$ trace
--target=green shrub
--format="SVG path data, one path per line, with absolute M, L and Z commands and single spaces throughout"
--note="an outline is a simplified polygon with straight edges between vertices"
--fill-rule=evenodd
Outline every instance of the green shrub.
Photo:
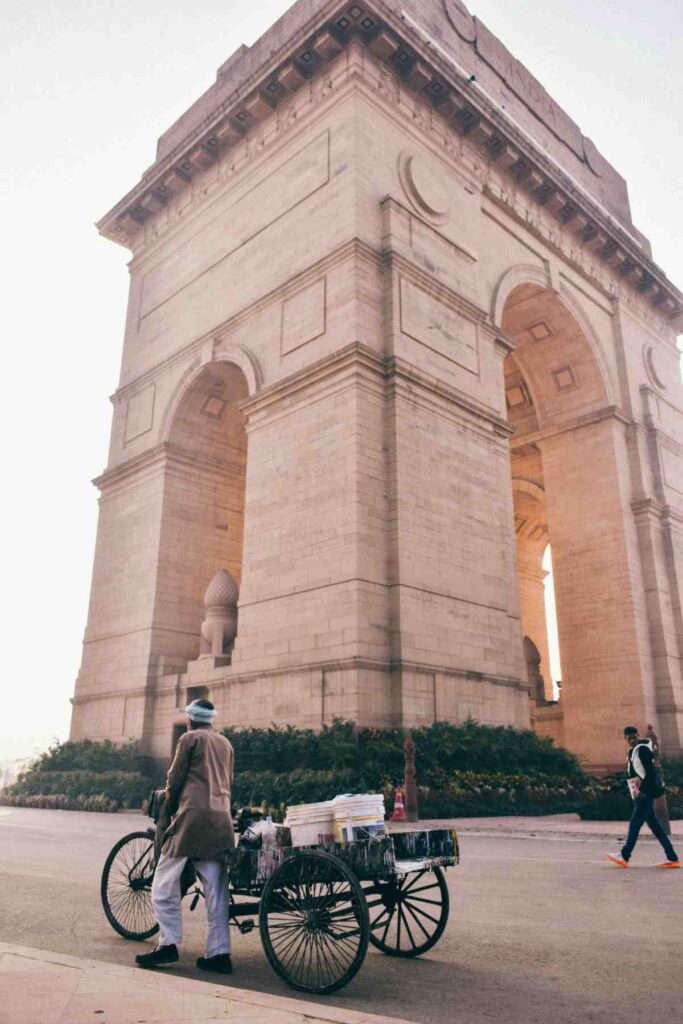
M 421 813 L 423 817 L 477 816 L 499 814 L 546 814 L 577 810 L 588 782 L 575 756 L 528 730 L 481 725 L 470 719 L 462 724 L 439 723 L 411 731 L 415 742 Z M 235 749 L 234 800 L 241 805 L 265 805 L 274 816 L 282 817 L 290 804 L 323 801 L 343 792 L 384 792 L 387 809 L 393 807 L 394 789 L 404 778 L 404 730 L 356 728 L 352 723 L 338 721 L 318 732 L 285 728 L 225 730 Z
M 311 730 L 277 729 L 224 730 L 234 747 L 236 768 L 239 772 L 256 771 L 290 772 L 301 769 L 359 772 L 375 779 L 390 779 L 398 783 L 403 777 L 405 733 L 401 730 L 356 729 L 352 723 L 339 721 L 317 733 Z M 539 773 L 573 779 L 578 783 L 587 781 L 575 756 L 562 748 L 555 747 L 551 739 L 540 737 L 529 730 L 519 730 L 508 727 L 484 726 L 470 720 L 461 724 L 439 723 L 413 731 L 420 783 L 438 788 L 446 786 L 454 771 Z
M 0 804 L 15 806 L 60 810 L 77 810 L 110 813 L 117 810 L 117 803 L 104 794 L 87 796 L 69 797 L 64 794 L 37 794 L 33 795 L 21 794 L 9 794 L 6 788 L 0 794 Z
M 662 764 L 662 772 L 667 785 L 673 787 L 679 787 L 683 788 L 683 758 L 677 759 L 664 760 Z
M 586 788 L 568 777 L 533 774 L 477 773 L 455 771 L 446 782 L 437 788 L 426 785 L 419 785 L 419 804 L 421 818 L 507 815 L 550 814 L 578 811 Z M 236 774 L 233 789 L 234 798 L 238 805 L 262 806 L 278 820 L 283 820 L 288 805 L 326 800 L 345 792 L 382 792 L 388 813 L 393 808 L 395 789 L 393 781 L 383 775 L 346 769 L 341 771 L 298 769 L 292 772 L 240 772 Z
M 586 787 L 570 777 L 546 775 L 542 773 L 466 772 L 455 772 L 448 784 L 441 789 L 419 786 L 420 817 L 424 818 L 497 816 L 504 815 L 543 815 L 576 812 L 581 804 Z
M 626 821 L 631 818 L 633 803 L 627 788 L 624 774 L 619 773 L 607 776 L 599 780 L 593 780 L 586 790 L 578 812 L 583 820 Z M 669 781 L 670 777 L 666 772 L 667 788 L 667 802 L 671 820 L 683 820 L 683 787 L 679 785 L 671 785 Z
M 110 741 L 83 740 L 54 745 L 28 765 L 14 784 L 0 792 L 0 803 L 24 806 L 100 811 L 115 810 L 119 808 L 139 808 L 152 789 L 162 784 L 163 775 L 152 758 L 141 756 L 135 743 L 118 746 Z
M 61 771 L 124 772 L 133 772 L 156 778 L 158 774 L 158 768 L 152 758 L 140 755 L 137 742 L 118 745 L 110 741 L 80 740 L 54 744 L 29 764 L 24 774 Z
M 91 770 L 77 770 L 75 771 L 52 771 L 32 772 L 23 774 L 17 782 L 6 790 L 11 795 L 21 796 L 50 795 L 63 795 L 71 799 L 85 798 L 105 794 L 119 807 L 140 807 L 143 799 L 148 796 L 150 789 L 150 779 L 138 772 L 110 771 L 97 773 Z

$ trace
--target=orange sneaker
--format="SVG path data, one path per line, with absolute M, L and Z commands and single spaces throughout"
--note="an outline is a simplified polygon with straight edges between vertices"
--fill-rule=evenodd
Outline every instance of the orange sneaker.
M 658 868 L 665 869 L 677 869 L 681 868 L 681 864 L 679 860 L 671 861 L 667 861 L 659 863 L 655 866 Z
M 617 866 L 621 868 L 629 868 L 629 862 L 624 859 L 620 854 L 616 854 L 608 853 L 606 858 Z

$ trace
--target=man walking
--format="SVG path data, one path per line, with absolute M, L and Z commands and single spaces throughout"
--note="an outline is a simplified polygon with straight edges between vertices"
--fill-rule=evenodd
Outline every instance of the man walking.
M 646 822 L 655 836 L 663 847 L 667 860 L 656 866 L 665 869 L 680 868 L 680 862 L 670 840 L 658 820 L 654 808 L 655 799 L 663 794 L 664 790 L 655 768 L 651 741 L 640 739 L 638 729 L 630 725 L 624 729 L 624 736 L 629 746 L 627 763 L 628 785 L 634 802 L 627 840 L 620 854 L 606 854 L 609 860 L 621 868 L 628 868 L 630 859 L 642 826 Z
M 200 969 L 225 974 L 232 973 L 227 880 L 223 854 L 235 846 L 231 810 L 231 789 L 233 770 L 233 749 L 228 740 L 212 728 L 217 711 L 211 702 L 199 698 L 186 707 L 188 730 L 178 741 L 174 759 L 168 773 L 166 791 L 167 808 L 173 818 L 165 836 L 152 887 L 152 902 L 160 929 L 158 946 L 153 952 L 136 956 L 136 964 L 145 968 L 167 965 L 179 961 L 178 946 L 182 938 L 181 893 L 181 876 L 189 858 L 202 884 L 208 917 L 208 934 L 206 956 L 195 961 Z

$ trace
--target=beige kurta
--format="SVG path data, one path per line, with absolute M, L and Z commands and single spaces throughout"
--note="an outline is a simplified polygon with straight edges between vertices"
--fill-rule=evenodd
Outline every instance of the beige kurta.
M 186 857 L 209 860 L 217 859 L 226 851 L 234 848 L 234 836 L 231 812 L 231 788 L 233 772 L 233 748 L 225 737 L 209 727 L 190 730 L 179 739 L 174 759 L 168 773 L 166 792 L 169 809 L 174 816 L 164 839 L 163 852 L 171 857 Z

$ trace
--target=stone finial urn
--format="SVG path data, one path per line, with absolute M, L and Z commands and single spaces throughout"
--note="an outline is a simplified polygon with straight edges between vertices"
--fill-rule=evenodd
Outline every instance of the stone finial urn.
M 231 654 L 237 632 L 237 610 L 239 591 L 238 584 L 228 570 L 222 569 L 217 572 L 206 591 L 204 599 L 205 617 L 201 627 L 200 657 L 225 657 Z

